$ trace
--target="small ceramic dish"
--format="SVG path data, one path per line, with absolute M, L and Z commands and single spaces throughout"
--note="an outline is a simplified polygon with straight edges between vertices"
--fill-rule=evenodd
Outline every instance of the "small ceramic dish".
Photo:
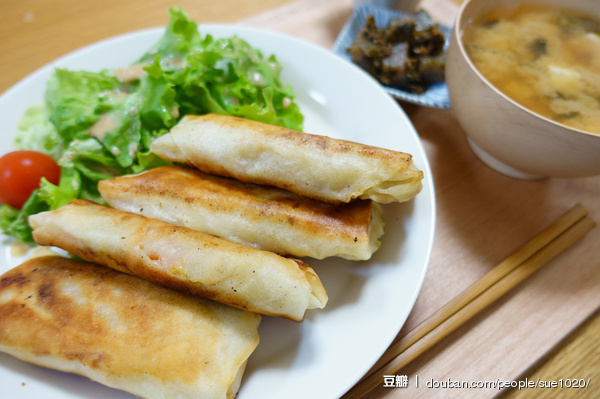
M 410 14 L 398 11 L 386 9 L 368 5 L 363 5 L 355 8 L 352 17 L 348 20 L 335 41 L 332 51 L 341 57 L 352 63 L 351 56 L 346 52 L 350 48 L 357 35 L 364 25 L 366 20 L 370 15 L 374 16 L 376 24 L 380 27 L 387 26 L 391 20 L 410 16 Z M 387 93 L 397 99 L 420 105 L 436 108 L 441 108 L 445 109 L 450 108 L 450 100 L 447 86 L 445 82 L 441 82 L 432 85 L 423 93 L 417 94 L 384 85 L 381 85 Z M 447 49 L 451 32 L 451 28 L 440 24 L 439 27 L 446 39 L 445 50 Z

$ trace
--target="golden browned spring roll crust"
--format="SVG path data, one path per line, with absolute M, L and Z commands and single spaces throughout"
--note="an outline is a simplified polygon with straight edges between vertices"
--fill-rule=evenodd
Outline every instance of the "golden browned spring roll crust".
M 236 395 L 247 360 L 258 344 L 259 339 L 257 331 L 260 316 L 165 288 L 142 279 L 99 266 L 55 256 L 44 256 L 30 260 L 0 276 L 0 350 L 28 362 L 58 370 L 79 374 L 106 385 L 123 390 L 144 398 L 161 399 L 232 398 Z
M 79 257 L 180 290 L 205 297 L 235 307 L 263 314 L 286 317 L 298 321 L 302 320 L 307 309 L 325 307 L 327 296 L 319 279 L 312 269 L 304 263 L 196 231 L 126 212 L 101 206 L 85 200 L 73 200 L 58 210 L 40 213 L 29 218 L 35 240 L 39 245 L 57 246 Z
M 210 114 L 201 116 L 186 116 L 167 134 L 152 142 L 150 149 L 161 158 L 194 166 L 205 172 L 236 178 L 241 181 L 275 186 L 308 197 L 336 203 L 347 202 L 357 198 L 368 199 L 383 203 L 408 201 L 421 191 L 423 173 L 415 167 L 409 154 L 326 137 L 308 134 L 284 128 L 230 116 Z
M 320 259 L 333 255 L 355 260 L 367 260 L 379 246 L 378 240 L 383 233 L 383 224 L 380 205 L 368 200 L 336 205 L 303 197 L 277 188 L 244 183 L 231 179 L 209 175 L 189 168 L 170 166 L 154 169 L 137 175 L 117 177 L 109 180 L 100 181 L 98 188 L 104 200 L 113 207 L 189 228 L 276 253 L 301 257 L 308 256 Z

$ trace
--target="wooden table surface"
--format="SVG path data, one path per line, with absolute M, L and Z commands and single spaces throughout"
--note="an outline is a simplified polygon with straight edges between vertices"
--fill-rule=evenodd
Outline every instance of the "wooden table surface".
M 430 271 L 417 305 L 407 324 L 415 324 L 432 309 L 440 306 L 463 288 L 459 283 L 442 295 L 434 295 L 439 283 L 432 280 L 447 263 L 484 264 L 491 267 L 551 220 L 555 218 L 580 199 L 592 210 L 600 192 L 600 179 L 592 178 L 567 181 L 519 182 L 499 175 L 483 166 L 468 149 L 459 127 L 448 112 L 403 105 L 423 140 L 432 166 L 438 199 L 438 227 Z M 163 0 L 108 0 L 103 2 L 84 0 L 3 0 L 0 5 L 0 93 L 4 91 L 31 72 L 60 56 L 87 44 L 132 30 L 163 25 L 167 22 L 166 9 L 173 4 Z M 287 0 L 222 0 L 183 0 L 178 3 L 198 22 L 230 22 L 242 20 L 283 5 L 288 8 L 251 19 L 251 23 L 289 32 L 328 47 L 350 13 L 351 2 L 339 1 L 324 5 L 312 0 L 289 5 Z M 588 320 L 567 337 L 561 340 L 575 325 L 566 325 L 559 335 L 552 336 L 554 349 L 538 360 L 532 358 L 520 377 L 556 380 L 563 378 L 591 378 L 592 386 L 586 390 L 544 390 L 502 391 L 502 395 L 513 397 L 597 397 L 600 393 L 600 313 L 588 317 L 600 304 L 597 284 L 587 296 L 593 301 L 584 314 Z M 559 270 L 564 263 L 572 263 L 573 268 L 600 266 L 599 256 L 591 249 L 579 249 L 571 258 L 560 258 L 552 268 Z M 527 298 L 527 289 L 523 289 L 481 317 L 493 319 L 492 313 L 500 313 L 513 302 Z M 301 30 L 301 20 L 294 24 L 289 12 L 301 12 L 314 29 Z M 486 270 L 480 267 L 478 276 L 446 276 L 448 285 L 460 279 L 476 279 Z M 373 396 L 399 397 L 402 391 L 378 390 Z M 318 25 L 317 8 L 328 15 L 327 26 Z M 443 349 L 435 347 L 422 362 L 430 362 Z M 465 329 L 488 328 L 480 319 Z M 525 342 L 522 331 L 515 327 L 514 335 Z M 510 224 L 518 224 L 529 217 L 531 221 L 518 228 Z M 551 201 L 546 197 L 567 197 L 564 201 Z M 445 7 L 437 7 L 436 13 L 443 15 L 447 12 Z M 468 182 L 459 183 L 454 175 L 459 175 Z M 580 245 L 594 246 L 591 238 Z M 458 341 L 458 337 L 450 337 L 448 345 Z M 456 359 L 459 369 L 454 375 L 460 377 L 460 359 Z M 442 392 L 438 396 L 461 396 Z M 284 27 L 281 21 L 287 19 L 288 23 Z M 483 358 L 491 353 L 479 353 Z M 573 318 L 564 322 L 573 324 Z M 537 278 L 543 284 L 543 277 Z

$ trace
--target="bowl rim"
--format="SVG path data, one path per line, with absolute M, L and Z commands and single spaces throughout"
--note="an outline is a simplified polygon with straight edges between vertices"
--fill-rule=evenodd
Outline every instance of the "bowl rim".
M 494 86 L 476 67 L 471 60 L 464 46 L 462 39 L 462 26 L 466 23 L 463 21 L 465 11 L 470 5 L 476 1 L 486 1 L 484 0 L 465 0 L 461 5 L 455 19 L 455 22 L 452 31 L 452 35 L 456 41 L 457 46 L 462 56 L 469 67 L 481 81 L 494 92 L 506 100 L 512 105 L 541 120 L 549 123 L 557 127 L 565 129 L 572 132 L 594 137 L 600 138 L 600 133 L 595 133 L 566 125 L 544 116 L 533 111 L 517 102 Z M 527 3 L 538 4 L 543 3 L 545 0 L 523 0 L 519 5 Z M 558 6 L 565 8 L 577 9 L 570 4 L 567 6 Z M 498 5 L 495 3 L 492 8 Z

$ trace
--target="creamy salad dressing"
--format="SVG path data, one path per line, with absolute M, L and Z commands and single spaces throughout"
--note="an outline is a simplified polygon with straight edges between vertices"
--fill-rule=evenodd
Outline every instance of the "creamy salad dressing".
M 115 70 L 114 73 L 115 77 L 122 83 L 131 83 L 142 78 L 148 74 L 144 69 L 149 64 L 145 63 L 133 65 L 132 66 Z
M 98 121 L 91 127 L 88 134 L 93 137 L 95 137 L 102 141 L 107 133 L 120 127 L 121 125 L 121 120 L 115 114 L 111 113 L 107 113 L 102 115 Z

